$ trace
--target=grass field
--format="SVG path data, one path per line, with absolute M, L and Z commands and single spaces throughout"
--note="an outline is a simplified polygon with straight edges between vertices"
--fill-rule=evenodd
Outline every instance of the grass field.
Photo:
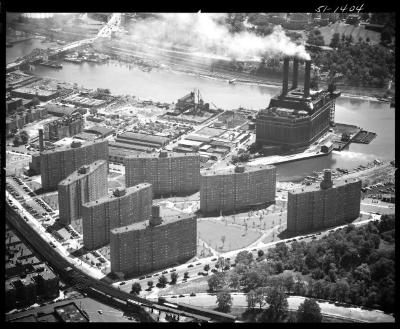
M 197 228 L 199 237 L 205 241 L 211 247 L 218 251 L 225 252 L 242 248 L 247 246 L 252 243 L 260 237 L 261 233 L 249 228 L 246 233 L 245 227 L 242 228 L 238 226 L 231 225 L 227 225 L 221 222 L 216 222 L 209 220 L 202 220 L 198 221 Z M 221 237 L 225 235 L 225 240 L 223 244 L 221 238 Z

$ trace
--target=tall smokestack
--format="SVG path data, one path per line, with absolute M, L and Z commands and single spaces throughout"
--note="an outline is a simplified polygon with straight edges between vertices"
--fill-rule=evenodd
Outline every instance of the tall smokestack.
M 287 57 L 284 58 L 283 75 L 283 82 L 282 91 L 282 95 L 286 95 L 288 91 L 289 70 L 289 58 Z
M 43 129 L 39 129 L 39 148 L 40 152 L 43 152 L 44 150 L 44 144 L 43 133 Z
M 292 89 L 296 89 L 298 85 L 298 70 L 299 62 L 298 58 L 295 57 L 293 63 L 293 68 L 292 85 Z
M 324 169 L 324 175 L 323 179 L 320 184 L 321 189 L 327 189 L 333 186 L 333 182 L 331 176 L 331 170 L 329 169 Z
M 310 93 L 310 84 L 311 66 L 311 60 L 307 60 L 305 63 L 305 73 L 304 90 L 304 96 L 305 98 L 309 97 Z

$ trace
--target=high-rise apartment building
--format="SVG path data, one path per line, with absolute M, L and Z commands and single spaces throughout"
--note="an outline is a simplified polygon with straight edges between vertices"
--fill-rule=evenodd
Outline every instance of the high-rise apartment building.
M 104 160 L 99 160 L 89 165 L 84 165 L 70 175 L 58 184 L 58 192 L 59 208 L 60 222 L 64 225 L 69 225 L 72 221 L 82 217 L 82 204 L 95 200 L 107 195 L 108 189 L 107 184 L 108 162 Z
M 111 268 L 112 272 L 128 276 L 132 276 L 150 272 L 189 260 L 196 255 L 197 227 L 196 215 L 183 213 L 160 217 L 159 213 L 159 209 L 156 205 L 152 210 L 152 217 L 150 220 L 129 225 L 113 229 L 110 234 L 110 254 Z
M 97 160 L 104 160 L 108 161 L 108 140 L 103 141 L 97 141 L 88 143 L 83 145 L 79 142 L 73 142 L 70 146 L 48 151 L 41 152 L 40 158 L 40 169 L 42 184 L 42 188 L 45 190 L 51 189 L 57 187 L 58 183 L 80 167 L 84 165 L 87 165 Z
M 218 170 L 204 170 L 201 175 L 200 200 L 200 209 L 202 213 L 225 212 L 237 211 L 246 208 L 250 206 L 271 203 L 275 202 L 276 180 L 276 167 L 271 165 L 258 165 L 256 166 L 238 166 L 231 168 L 225 168 Z
M 142 183 L 125 189 L 116 189 L 111 196 L 106 196 L 84 204 L 82 208 L 82 216 L 83 238 L 84 247 L 89 250 L 96 249 L 108 244 L 110 240 L 110 230 L 115 228 L 150 219 L 151 215 L 152 197 L 152 188 L 150 184 L 146 183 Z
M 162 151 L 158 154 L 148 154 L 144 153 L 139 155 L 133 155 L 125 158 L 125 166 L 126 186 L 131 186 L 145 182 L 152 184 L 154 196 L 184 195 L 196 193 L 200 187 L 200 158 L 198 154 L 194 153 L 170 153 Z
M 320 185 L 311 185 L 288 192 L 287 229 L 289 233 L 300 233 L 318 230 L 348 223 L 354 220 L 358 217 L 360 212 L 361 190 L 362 181 L 356 179 L 338 180 L 332 181 L 331 176 L 331 171 L 327 168 L 324 172 L 324 178 Z

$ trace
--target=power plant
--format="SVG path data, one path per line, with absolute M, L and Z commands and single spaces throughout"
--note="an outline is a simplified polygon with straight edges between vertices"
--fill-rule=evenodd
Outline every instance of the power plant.
M 303 88 L 298 88 L 298 79 L 299 59 L 294 58 L 293 65 L 292 86 L 289 91 L 289 58 L 285 56 L 283 66 L 283 81 L 281 94 L 272 98 L 268 107 L 259 111 L 256 117 L 256 143 L 264 148 L 273 147 L 277 150 L 296 150 L 305 148 L 317 140 L 328 131 L 330 124 L 334 122 L 335 100 L 340 96 L 340 92 L 324 90 L 311 90 L 311 60 L 305 61 L 305 71 L 304 84 Z

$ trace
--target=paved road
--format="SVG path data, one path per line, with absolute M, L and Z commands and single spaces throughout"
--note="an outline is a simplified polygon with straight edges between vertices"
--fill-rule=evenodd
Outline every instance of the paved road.
M 349 307 L 337 306 L 331 303 L 317 301 L 321 309 L 322 314 L 330 316 L 362 322 L 394 322 L 395 320 L 393 316 L 384 313 L 378 310 L 365 310 L 358 307 Z M 171 298 L 172 295 L 166 296 L 167 300 L 173 302 L 175 301 L 199 306 L 208 307 L 216 305 L 216 296 L 205 293 L 201 293 L 194 296 L 185 295 L 185 297 L 179 298 Z M 232 293 L 233 302 L 233 306 L 247 308 L 246 295 L 242 293 Z M 289 296 L 288 298 L 289 310 L 297 310 L 299 306 L 305 299 L 305 297 L 299 296 Z

